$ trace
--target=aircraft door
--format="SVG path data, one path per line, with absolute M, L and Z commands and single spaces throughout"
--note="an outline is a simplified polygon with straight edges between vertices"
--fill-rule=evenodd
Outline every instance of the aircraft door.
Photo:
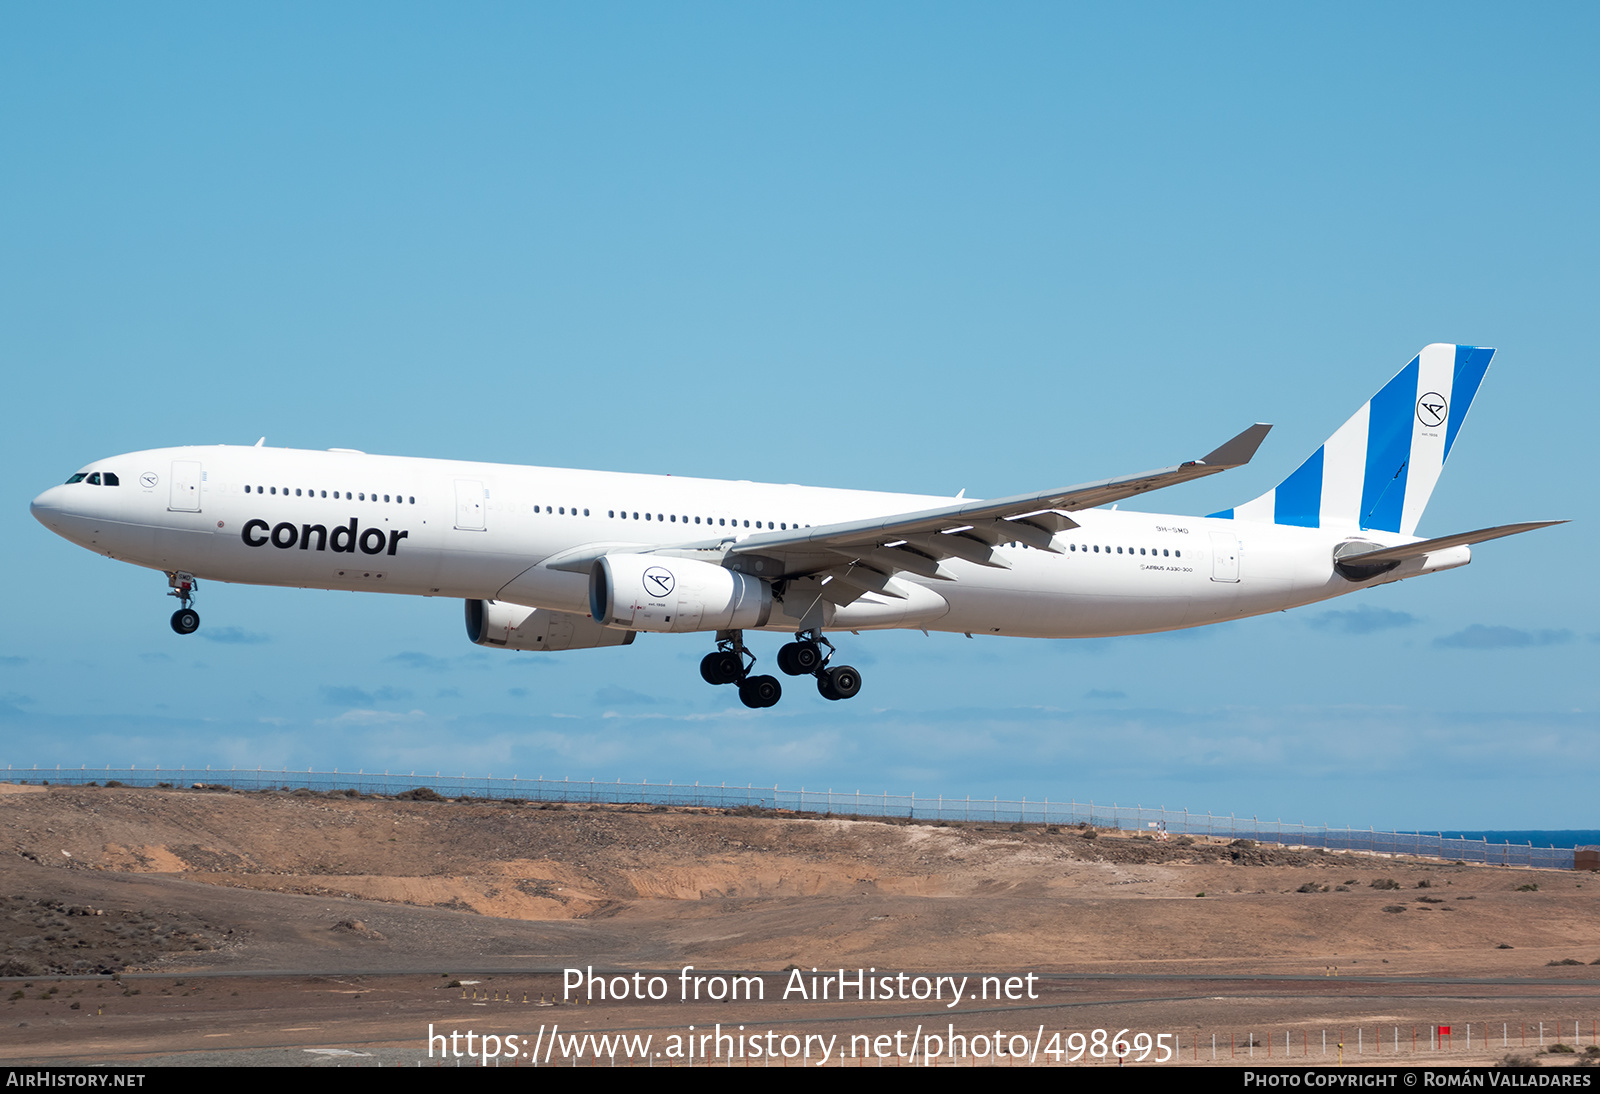
M 1240 578 L 1240 551 L 1238 539 L 1233 534 L 1212 532 L 1210 536 L 1213 550 L 1213 571 L 1212 580 L 1220 582 L 1238 582 Z
M 486 530 L 486 516 L 485 491 L 480 480 L 455 480 L 456 511 L 455 528 L 459 530 Z
M 169 503 L 168 510 L 176 512 L 201 512 L 200 486 L 202 477 L 201 463 L 195 461 L 175 461 L 171 465 L 171 477 Z

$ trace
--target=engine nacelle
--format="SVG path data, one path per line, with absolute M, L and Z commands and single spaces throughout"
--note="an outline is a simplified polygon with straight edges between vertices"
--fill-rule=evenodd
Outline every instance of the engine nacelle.
M 498 601 L 466 600 L 465 605 L 467 634 L 475 644 L 517 650 L 552 651 L 625 645 L 633 642 L 636 633 L 603 627 L 584 615 L 538 609 Z
M 772 613 L 772 592 L 768 582 L 709 563 L 684 559 L 628 554 L 611 554 L 596 560 L 590 572 L 590 603 L 592 620 L 604 625 L 660 632 L 680 632 L 758 628 L 766 624 Z

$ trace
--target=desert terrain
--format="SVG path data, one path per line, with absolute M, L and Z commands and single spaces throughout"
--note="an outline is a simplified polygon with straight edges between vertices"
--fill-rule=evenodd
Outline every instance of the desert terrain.
M 338 793 L 3 785 L 0 797 L 0 1056 L 6 1063 L 141 1066 L 165 1064 L 477 1065 L 428 1032 L 493 1033 L 498 1066 L 612 1061 L 595 1043 L 557 1040 L 584 1033 L 652 1035 L 651 1052 L 615 1062 L 660 1065 L 704 1062 L 660 1047 L 707 1031 L 792 1034 L 806 1055 L 740 1044 L 712 1062 L 740 1066 L 816 1065 L 830 1037 L 828 1064 L 903 1065 L 918 1030 L 985 1038 L 981 1064 L 1066 1063 L 1070 1035 L 1081 1034 L 1079 1065 L 1115 1064 L 1102 1046 L 1116 1032 L 1167 1034 L 1182 1063 L 1313 1065 L 1345 1063 L 1489 1063 L 1519 1053 L 1546 1067 L 1592 1056 L 1600 1009 L 1600 881 L 1595 875 L 1032 825 L 905 822 L 750 811 L 358 797 Z M 566 968 L 661 982 L 663 998 L 562 997 Z M 809 998 L 813 971 L 898 977 L 891 998 Z M 738 974 L 761 998 L 709 998 Z M 911 995 L 916 975 L 923 991 L 951 976 L 938 999 Z M 956 981 L 972 993 L 950 1006 Z

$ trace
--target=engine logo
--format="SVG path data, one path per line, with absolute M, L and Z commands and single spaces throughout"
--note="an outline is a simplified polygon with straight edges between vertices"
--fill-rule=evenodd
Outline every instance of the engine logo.
M 651 566 L 644 571 L 643 580 L 647 594 L 653 597 L 662 598 L 670 595 L 675 584 L 673 574 L 668 570 L 658 566 Z

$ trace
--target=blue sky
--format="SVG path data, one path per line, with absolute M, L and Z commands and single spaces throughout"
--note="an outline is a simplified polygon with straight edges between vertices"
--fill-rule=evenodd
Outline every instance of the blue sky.
M 0 353 L 6 389 L 0 547 L 12 579 L 0 652 L 0 764 L 240 764 L 720 781 L 1130 802 L 1366 826 L 1589 827 L 1600 701 L 1589 450 L 1596 399 L 1596 12 L 1591 6 L 951 5 L 279 5 L 21 6 L 0 11 Z M 982 496 L 1059 486 L 1192 458 L 1253 420 L 1277 425 L 1253 466 L 1142 500 L 1137 508 L 1203 514 L 1255 496 L 1279 480 L 1427 342 L 1493 345 L 1500 350 L 1419 531 L 1431 535 L 1524 519 L 1572 518 L 1573 524 L 1478 548 L 1472 566 L 1316 608 L 1171 635 L 1083 643 L 870 634 L 841 643 L 867 682 L 856 701 L 830 705 L 797 685 L 777 709 L 752 713 L 697 678 L 702 636 L 646 637 L 627 649 L 512 656 L 468 644 L 456 602 L 207 584 L 199 635 L 174 636 L 161 575 L 101 559 L 52 536 L 27 515 L 30 497 L 100 455 L 182 443 L 268 444 Z

